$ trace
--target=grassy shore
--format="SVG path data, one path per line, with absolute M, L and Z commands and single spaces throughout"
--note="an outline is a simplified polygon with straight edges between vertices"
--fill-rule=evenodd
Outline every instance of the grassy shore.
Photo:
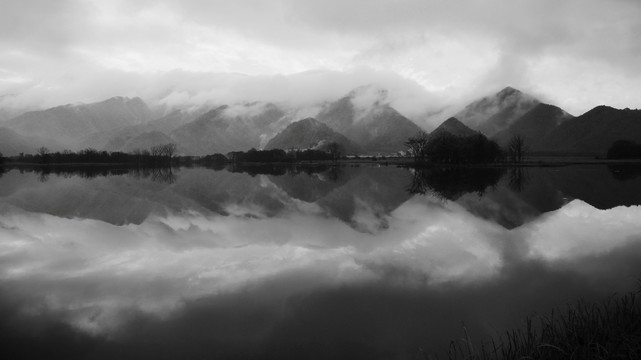
M 624 295 L 614 296 L 600 303 L 588 303 L 580 301 L 563 309 L 558 309 L 545 316 L 528 317 L 521 328 L 509 331 L 476 347 L 464 327 L 464 338 L 451 342 L 447 359 L 463 359 L 475 360 L 524 359 L 641 359 L 641 285 L 639 290 Z M 439 359 L 427 355 L 425 359 Z

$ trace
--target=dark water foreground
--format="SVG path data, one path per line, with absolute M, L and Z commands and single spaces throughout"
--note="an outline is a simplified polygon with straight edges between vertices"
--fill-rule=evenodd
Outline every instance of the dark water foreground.
M 106 172 L 7 170 L 0 176 L 0 358 L 184 359 L 412 359 L 446 351 L 450 340 L 463 337 L 463 324 L 472 338 L 479 341 L 521 325 L 525 317 L 583 299 L 588 302 L 634 289 L 641 272 L 641 175 L 636 167 L 570 166 L 549 168 L 494 169 L 436 169 L 416 170 L 386 167 L 206 169 L 110 170 Z

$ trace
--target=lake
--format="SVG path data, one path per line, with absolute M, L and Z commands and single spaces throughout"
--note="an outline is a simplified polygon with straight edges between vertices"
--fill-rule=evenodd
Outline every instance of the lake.
M 641 169 L 622 165 L 598 165 L 515 168 L 439 168 L 418 170 L 386 166 L 348 166 L 335 167 L 279 168 L 270 166 L 226 169 L 189 168 L 144 170 L 96 168 L 32 170 L 3 169 L 0 178 L 0 344 L 5 358 L 180 359 L 414 359 L 445 352 L 450 342 L 468 335 L 479 342 L 523 324 L 526 316 L 548 313 L 580 299 L 591 301 L 634 289 L 641 274 Z

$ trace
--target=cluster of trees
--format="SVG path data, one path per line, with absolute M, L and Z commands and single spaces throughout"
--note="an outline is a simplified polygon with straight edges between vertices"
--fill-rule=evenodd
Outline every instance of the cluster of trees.
M 489 163 L 498 161 L 503 158 L 503 152 L 497 143 L 488 139 L 484 135 L 480 134 L 468 137 L 461 137 L 446 133 L 431 140 L 427 143 L 426 148 L 427 156 L 430 161 L 440 163 Z
M 282 149 L 262 150 L 257 150 L 253 148 L 245 152 L 239 151 L 230 152 L 227 156 L 230 162 L 238 163 L 249 162 L 263 163 L 268 162 L 290 162 L 286 152 Z
M 170 165 L 176 153 L 177 149 L 176 144 L 171 143 L 155 146 L 147 150 L 136 150 L 130 153 L 101 151 L 95 149 L 89 148 L 75 152 L 68 150 L 61 152 L 50 152 L 48 148 L 42 146 L 37 150 L 35 155 L 22 153 L 9 159 L 15 162 L 39 164 L 78 164 L 82 163 L 89 164 L 133 164 L 163 166 Z
M 172 157 L 176 155 L 177 151 L 177 145 L 174 143 L 169 143 L 153 146 L 149 151 L 151 156 L 155 158 L 167 159 L 171 160 Z M 139 153 L 143 151 L 138 150 Z M 136 153 L 136 151 L 133 152 Z
M 607 155 L 607 159 L 641 159 L 641 144 L 632 141 L 626 140 L 619 140 L 614 142 L 608 150 Z
M 506 159 L 516 163 L 524 161 L 528 154 L 528 150 L 523 137 L 517 135 L 512 138 L 508 144 L 507 149 L 503 150 L 496 142 L 489 139 L 481 133 L 471 136 L 459 136 L 449 133 L 442 133 L 435 136 L 431 136 L 421 130 L 417 135 L 409 138 L 405 143 L 409 153 L 414 157 L 415 162 L 423 162 L 427 161 L 435 163 L 464 164 L 472 164 L 497 162 Z
M 424 131 L 420 131 L 414 136 L 409 138 L 405 143 L 409 153 L 413 156 L 416 162 L 425 161 L 427 156 L 427 144 L 429 143 L 430 139 L 429 135 Z
M 467 137 L 458 136 L 448 133 L 444 133 L 432 137 L 423 132 L 419 132 L 417 135 L 408 139 L 405 144 L 412 155 L 417 162 L 426 161 L 437 163 L 486 163 L 499 161 L 504 158 L 504 153 L 496 142 L 490 140 L 480 133 L 476 135 Z

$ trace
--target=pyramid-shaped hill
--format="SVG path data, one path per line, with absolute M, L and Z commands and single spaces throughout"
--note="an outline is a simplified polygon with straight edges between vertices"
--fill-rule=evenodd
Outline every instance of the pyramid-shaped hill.
M 518 135 L 523 137 L 529 149 L 535 151 L 541 151 L 546 150 L 549 136 L 556 128 L 566 121 L 574 117 L 557 106 L 541 103 L 536 106 L 514 122 L 506 129 L 496 134 L 493 138 L 499 145 L 503 146 L 507 145 L 510 139 L 514 136 Z
M 404 142 L 410 137 L 414 135 L 422 129 L 412 121 L 404 116 L 391 106 L 387 98 L 387 91 L 373 86 L 366 86 L 355 89 L 346 96 L 336 101 L 325 104 L 316 117 L 321 122 L 327 125 L 335 131 L 346 136 L 350 140 L 359 145 L 364 152 L 372 154 L 379 153 L 394 153 L 405 149 Z
M 451 117 L 445 121 L 440 125 L 430 134 L 430 138 L 435 138 L 441 136 L 445 134 L 453 135 L 459 137 L 469 137 L 474 136 L 480 134 L 473 130 L 454 117 Z
M 273 149 L 322 149 L 330 143 L 335 142 L 342 146 L 346 154 L 356 154 L 361 151 L 359 146 L 341 134 L 333 130 L 328 126 L 321 122 L 313 118 L 307 118 L 292 123 L 270 140 L 265 147 L 266 150 Z

